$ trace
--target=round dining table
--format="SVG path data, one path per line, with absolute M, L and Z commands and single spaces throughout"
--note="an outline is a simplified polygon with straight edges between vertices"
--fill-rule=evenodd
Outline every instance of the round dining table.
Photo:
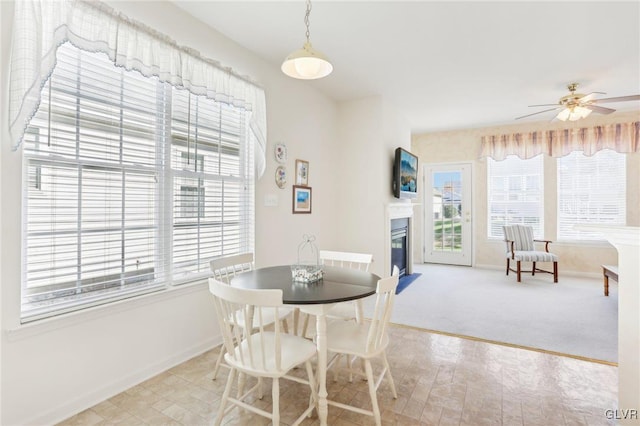
M 310 283 L 293 282 L 290 264 L 255 269 L 237 275 L 230 282 L 231 286 L 249 289 L 281 289 L 283 293 L 283 304 L 296 305 L 302 312 L 316 316 L 316 342 L 318 354 L 318 414 L 321 426 L 327 425 L 328 409 L 326 382 L 327 360 L 326 314 L 335 303 L 360 299 L 375 294 L 377 283 L 380 277 L 369 272 L 346 268 L 322 266 L 323 276 L 321 280 Z

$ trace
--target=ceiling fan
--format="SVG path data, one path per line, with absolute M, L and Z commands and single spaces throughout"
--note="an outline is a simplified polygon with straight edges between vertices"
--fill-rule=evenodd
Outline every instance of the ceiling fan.
M 615 111 L 615 109 L 603 107 L 595 104 L 640 100 L 640 95 L 635 95 L 616 97 L 597 99 L 594 95 L 606 93 L 602 92 L 593 92 L 587 95 L 576 93 L 578 83 L 570 83 L 567 87 L 570 93 L 560 98 L 557 104 L 551 104 L 529 105 L 529 107 L 535 107 L 554 106 L 554 108 L 544 110 L 522 116 L 516 118 L 516 120 L 551 111 L 560 110 L 553 120 L 557 119 L 563 121 L 569 120 L 574 121 L 587 117 L 592 112 L 596 112 L 602 114 L 609 114 Z

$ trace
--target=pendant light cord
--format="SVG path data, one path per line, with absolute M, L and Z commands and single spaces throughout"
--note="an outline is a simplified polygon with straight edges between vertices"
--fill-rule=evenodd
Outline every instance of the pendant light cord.
M 309 43 L 310 37 L 309 22 L 309 18 L 311 10 L 311 1 L 307 0 L 306 6 L 307 6 L 304 20 L 306 27 L 306 39 L 307 43 Z

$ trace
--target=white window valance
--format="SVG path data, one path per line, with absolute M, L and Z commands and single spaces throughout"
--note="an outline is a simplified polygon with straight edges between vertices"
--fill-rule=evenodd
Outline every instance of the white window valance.
M 489 157 L 499 161 L 510 155 L 515 155 L 523 159 L 529 159 L 541 154 L 546 154 L 552 157 L 562 157 L 576 151 L 582 151 L 585 155 L 590 156 L 601 150 L 608 149 L 621 153 L 627 153 L 640 152 L 640 122 L 630 122 L 571 129 L 554 130 L 483 136 L 481 142 L 481 157 Z
M 266 167 L 266 104 L 264 90 L 246 78 L 210 59 L 202 57 L 198 51 L 180 46 L 166 36 L 140 23 L 130 19 L 101 2 L 73 0 L 50 1 L 46 0 L 25 0 L 15 2 L 15 12 L 9 88 L 9 129 L 13 150 L 19 147 L 29 122 L 40 104 L 41 90 L 55 66 L 57 47 L 69 41 L 80 49 L 107 54 L 115 64 L 129 70 L 135 70 L 148 77 L 154 76 L 174 86 L 184 88 L 195 94 L 231 104 L 251 111 L 250 126 L 256 141 L 256 174 L 261 177 Z

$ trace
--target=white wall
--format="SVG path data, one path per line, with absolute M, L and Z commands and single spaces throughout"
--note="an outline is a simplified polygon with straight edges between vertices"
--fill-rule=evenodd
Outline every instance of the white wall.
M 269 86 L 267 93 L 269 148 L 267 152 L 267 167 L 264 177 L 258 182 L 256 190 L 256 266 L 293 263 L 297 260 L 297 248 L 304 234 L 315 235 L 318 248 L 333 245 L 338 231 L 334 223 L 339 214 L 334 205 L 334 189 L 339 178 L 333 163 L 339 154 L 340 146 L 336 130 L 337 117 L 335 105 L 312 91 L 303 89 L 306 83 L 288 79 Z M 312 187 L 312 214 L 292 214 L 292 187 L 295 183 L 295 159 L 309 161 L 308 186 Z M 288 156 L 285 164 L 287 172 L 287 183 L 284 189 L 278 188 L 275 182 L 275 170 L 280 164 L 274 160 L 273 145 L 278 142 L 284 143 L 287 147 Z M 277 197 L 278 207 L 268 207 L 264 205 L 264 198 L 269 195 Z M 291 87 L 299 89 L 294 96 L 290 95 Z
M 3 23 L 0 27 L 0 65 L 0 97 L 0 105 L 7 105 L 6 92 L 5 88 L 8 77 L 6 73 L 6 67 L 3 65 L 7 63 L 9 53 L 11 25 L 4 25 L 5 17 L 12 12 L 12 5 L 0 1 L 0 23 Z M 2 304 L 3 298 L 1 289 L 4 288 L 2 278 L 3 264 L 0 260 L 0 332 L 4 330 L 2 310 Z M 7 108 L 0 107 L 0 123 L 4 123 L 8 122 L 8 113 Z M 3 339 L 0 335 L 0 383 L 1 385 L 3 379 L 2 370 L 3 372 L 2 363 Z M 0 195 L 0 225 L 4 223 L 2 221 L 4 208 L 3 197 Z M 0 425 L 3 412 L 2 408 L 3 394 L 2 386 L 0 385 Z M 0 241 L 4 241 L 3 226 L 0 226 Z M 4 139 L 5 131 L 1 130 L 0 145 Z M 3 246 L 4 245 L 0 244 L 0 259 L 2 258 Z M 0 172 L 0 189 L 2 186 L 3 178 Z M 0 164 L 2 164 L 2 149 L 0 149 Z M 5 129 L 3 124 L 1 124 L 0 129 Z
M 382 276 L 389 273 L 390 265 L 386 265 L 385 240 L 390 238 L 385 227 L 386 209 L 389 203 L 398 202 L 392 195 L 392 170 L 395 150 L 399 145 L 409 150 L 411 139 L 409 127 L 394 107 L 378 96 L 342 103 L 339 108 L 340 116 L 339 138 L 343 144 L 336 159 L 337 169 L 342 171 L 340 180 L 336 185 L 337 199 L 336 207 L 341 213 L 339 218 L 341 233 L 336 240 L 337 245 L 327 249 L 367 253 L 373 253 L 372 272 Z
M 2 337 L 1 358 L 2 378 L 1 425 L 52 424 L 65 418 L 213 346 L 219 338 L 206 286 L 202 284 L 71 314 L 25 326 L 19 325 L 21 229 L 21 154 L 10 150 L 6 126 L 6 113 L 3 107 L 0 147 L 2 201 L 0 259 Z M 340 211 L 335 208 L 333 192 L 340 178 L 331 161 L 339 157 L 340 141 L 337 134 L 337 106 L 316 91 L 311 84 L 283 77 L 277 66 L 267 63 L 190 17 L 168 2 L 113 2 L 112 6 L 125 14 L 167 34 L 179 43 L 199 50 L 202 54 L 253 78 L 265 89 L 268 109 L 268 159 L 266 174 L 257 184 L 256 262 L 258 266 L 295 261 L 297 244 L 304 233 L 317 234 L 321 246 L 334 246 L 339 230 L 335 223 Z M 291 185 L 296 157 L 310 162 L 310 184 L 313 188 L 313 213 L 309 215 L 291 215 Z M 272 147 L 277 140 L 286 143 L 289 150 L 288 168 L 290 179 L 285 190 L 278 189 L 274 180 L 275 164 Z M 4 82 L 8 68 L 8 42 L 12 24 L 13 3 L 1 1 L 2 52 L 1 73 Z M 280 202 L 277 207 L 263 207 L 264 194 L 275 194 Z M 6 87 L 2 86 L 2 104 L 6 106 Z

